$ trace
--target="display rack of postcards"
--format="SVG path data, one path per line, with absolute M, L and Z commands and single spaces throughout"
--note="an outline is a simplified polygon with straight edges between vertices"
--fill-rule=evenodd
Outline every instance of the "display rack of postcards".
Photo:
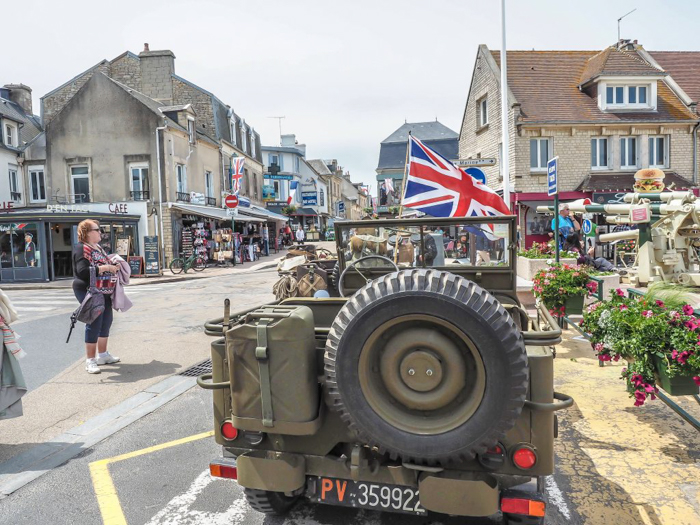
M 209 259 L 207 251 L 207 239 L 210 235 L 210 231 L 205 228 L 202 222 L 196 224 L 193 232 L 194 234 L 194 242 L 193 240 L 195 254 L 206 262 Z

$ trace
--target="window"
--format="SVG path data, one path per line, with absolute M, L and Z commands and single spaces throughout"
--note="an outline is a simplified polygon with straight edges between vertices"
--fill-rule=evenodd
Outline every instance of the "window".
M 5 141 L 6 145 L 11 146 L 16 146 L 15 137 L 15 127 L 9 124 L 5 124 Z
M 251 129 L 250 137 L 251 145 L 251 156 L 254 157 L 256 156 L 256 137 L 254 132 L 255 131 Z
M 38 234 L 40 230 L 35 223 L 17 223 L 13 224 L 8 224 L 0 230 L 0 263 L 3 268 L 25 268 L 30 267 L 37 268 L 41 267 L 41 262 L 42 258 L 40 253 L 41 245 Z
M 30 202 L 46 202 L 45 183 L 44 172 L 43 168 L 30 168 L 29 174 L 30 178 Z
M 620 165 L 622 169 L 629 169 L 637 167 L 637 142 L 636 137 L 622 137 L 620 140 Z
M 245 194 L 250 197 L 251 195 L 250 188 L 250 184 L 248 170 L 244 168 L 244 176 L 243 180 L 244 184 Z
M 130 189 L 132 198 L 135 200 L 146 200 L 149 198 L 148 191 L 148 164 L 130 164 L 129 169 Z
M 71 166 L 70 170 L 71 172 L 71 176 L 73 199 L 73 203 L 86 203 L 90 202 L 90 196 L 89 173 L 88 166 Z
M 591 167 L 594 169 L 608 169 L 608 138 L 591 138 Z
M 299 173 L 300 169 L 300 158 L 296 156 L 294 158 L 294 167 L 295 169 L 294 173 Z
M 181 164 L 176 164 L 177 188 L 177 193 L 187 193 L 187 181 L 186 166 Z
M 214 194 L 212 173 L 210 171 L 206 171 L 205 174 L 205 196 L 209 198 L 213 198 Z
M 268 169 L 272 164 L 276 164 L 279 167 L 281 172 L 281 167 L 280 156 L 276 154 L 269 154 L 268 157 Z
M 193 119 L 188 118 L 187 122 L 187 126 L 189 138 L 190 143 L 194 144 L 195 142 L 196 137 L 195 130 L 195 123 Z
M 235 119 L 231 119 L 230 124 L 230 128 L 231 142 L 234 146 L 235 145 L 237 144 L 236 137 L 236 132 Z
M 655 136 L 653 137 L 649 137 L 648 141 L 649 149 L 649 167 L 655 167 L 662 168 L 667 167 L 668 163 L 667 148 L 668 142 L 664 136 Z
M 531 171 L 546 171 L 547 167 L 547 163 L 550 157 L 550 139 L 545 138 L 530 139 L 530 165 Z
M 241 143 L 240 148 L 245 154 L 247 151 L 247 130 L 245 125 L 242 121 L 241 124 Z
M 482 127 L 488 124 L 488 111 L 487 98 L 485 97 L 480 100 L 479 105 L 479 127 Z
M 613 105 L 648 106 L 648 98 L 647 96 L 648 86 L 606 86 L 606 105 Z
M 257 174 L 253 174 L 254 196 L 255 199 L 258 199 L 258 189 Z
M 325 193 L 323 188 L 320 189 L 319 205 L 321 206 L 325 206 L 325 202 L 324 193 Z
M 8 165 L 9 181 L 10 195 L 12 201 L 17 201 L 21 200 L 21 193 L 19 189 L 19 183 L 17 173 L 17 166 Z

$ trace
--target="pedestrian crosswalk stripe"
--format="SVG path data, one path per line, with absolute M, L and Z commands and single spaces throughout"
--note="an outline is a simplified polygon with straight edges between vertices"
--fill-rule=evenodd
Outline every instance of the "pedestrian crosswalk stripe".
M 40 311 L 47 311 L 54 310 L 55 308 L 51 306 L 30 306 L 24 307 L 15 305 L 15 310 L 19 312 Z

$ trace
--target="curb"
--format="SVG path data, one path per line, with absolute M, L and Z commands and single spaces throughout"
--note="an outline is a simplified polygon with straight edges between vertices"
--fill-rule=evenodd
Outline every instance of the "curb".
M 108 409 L 82 424 L 44 443 L 38 445 L 0 464 L 0 500 L 4 498 L 55 468 L 63 464 L 124 428 L 186 392 L 196 384 L 196 377 L 173 375 L 145 389 L 115 406 Z

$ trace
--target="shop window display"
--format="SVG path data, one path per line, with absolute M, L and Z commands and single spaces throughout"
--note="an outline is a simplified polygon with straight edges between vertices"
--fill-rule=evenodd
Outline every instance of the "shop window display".
M 0 265 L 4 268 L 12 268 L 41 267 L 41 255 L 39 251 L 38 243 L 37 228 L 36 224 L 19 224 L 9 224 L 0 226 Z

